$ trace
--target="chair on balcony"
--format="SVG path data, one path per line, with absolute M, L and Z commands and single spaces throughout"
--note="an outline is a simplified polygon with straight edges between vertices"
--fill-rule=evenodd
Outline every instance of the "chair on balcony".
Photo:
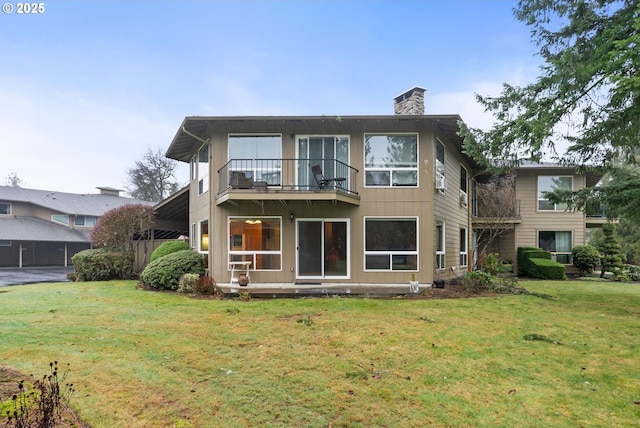
M 347 178 L 336 177 L 338 178 L 326 178 L 323 174 L 322 169 L 319 165 L 315 165 L 311 167 L 313 175 L 317 185 L 320 189 L 335 188 L 342 188 L 342 184 Z
M 241 171 L 230 171 L 230 187 L 236 189 L 252 189 L 254 181 L 251 172 L 246 173 Z

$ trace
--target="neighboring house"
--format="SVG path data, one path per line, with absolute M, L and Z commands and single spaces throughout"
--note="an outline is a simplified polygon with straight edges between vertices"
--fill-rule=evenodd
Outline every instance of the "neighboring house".
M 594 187 L 603 176 L 598 173 L 578 173 L 575 168 L 567 167 L 552 163 L 538 163 L 522 162 L 514 170 L 516 175 L 512 214 L 505 219 L 504 224 L 505 232 L 489 247 L 488 252 L 498 252 L 501 257 L 516 262 L 516 252 L 518 247 L 539 247 L 551 252 L 554 260 L 566 265 L 568 272 L 573 271 L 571 254 L 573 247 L 587 243 L 587 228 L 599 227 L 607 220 L 600 209 L 591 212 L 569 211 L 566 204 L 554 204 L 545 199 L 544 192 L 562 189 L 575 191 L 585 187 Z M 472 191 L 472 213 L 474 231 L 487 227 L 489 221 L 476 201 L 475 191 Z M 473 187 L 487 177 L 480 174 L 474 180 Z
M 77 194 L 4 186 L 0 186 L 0 267 L 57 266 L 71 266 L 71 256 L 82 250 L 91 248 L 90 234 L 99 217 L 109 210 L 129 204 L 154 204 L 119 196 L 119 190 L 111 188 L 99 188 L 100 194 Z
M 372 284 L 383 283 L 408 284 L 413 273 L 420 283 L 431 283 L 437 276 L 444 279 L 461 275 L 469 268 L 471 235 L 470 197 L 471 179 L 476 165 L 462 153 L 462 139 L 457 135 L 459 115 L 424 115 L 423 89 L 416 87 L 395 98 L 395 115 L 358 116 L 214 117 L 186 117 L 166 153 L 167 157 L 190 164 L 189 217 L 191 246 L 206 255 L 210 275 L 220 283 L 237 280 L 237 271 L 249 265 L 251 283 L 339 283 Z

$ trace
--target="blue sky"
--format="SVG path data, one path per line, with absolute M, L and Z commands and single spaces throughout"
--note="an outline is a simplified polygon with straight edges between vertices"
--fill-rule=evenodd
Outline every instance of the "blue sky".
M 458 114 L 473 127 L 489 128 L 491 119 L 474 100 L 474 93 L 498 94 L 502 83 L 527 84 L 538 75 L 539 59 L 528 28 L 513 17 L 514 0 L 403 0 L 161 1 L 80 1 L 48 0 L 43 14 L 0 13 L 0 185 L 13 172 L 22 180 L 22 187 L 77 193 L 96 193 L 97 185 L 125 189 L 129 170 L 149 149 L 166 151 L 184 116 L 231 115 L 314 115 L 393 114 L 392 98 L 415 85 L 426 88 L 426 114 Z M 182 163 L 177 171 L 177 180 L 186 185 L 188 167 Z

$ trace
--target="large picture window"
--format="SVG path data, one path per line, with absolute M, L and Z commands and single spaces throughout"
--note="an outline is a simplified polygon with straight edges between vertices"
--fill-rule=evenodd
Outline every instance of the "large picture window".
M 405 135 L 395 134 L 393 135 L 365 135 L 365 185 L 386 187 L 397 186 L 418 186 L 418 170 L 417 166 L 418 152 L 418 138 L 416 134 Z
M 566 203 L 560 203 L 554 204 L 544 197 L 544 192 L 551 192 L 557 190 L 572 190 L 573 181 L 571 176 L 538 176 L 538 210 L 543 211 L 565 211 L 568 207 Z
M 281 169 L 282 137 L 279 135 L 229 135 L 228 144 L 228 158 L 231 162 L 229 166 L 230 172 L 239 172 L 243 174 L 245 179 L 250 179 L 254 181 L 266 182 L 270 186 L 281 186 Z
M 365 218 L 365 270 L 372 271 L 388 271 L 405 270 L 418 271 L 418 256 L 417 247 L 418 225 L 417 218 Z
M 564 264 L 572 264 L 572 231 L 538 231 L 538 246 L 547 251 L 551 252 L 557 262 Z
M 228 253 L 230 262 L 245 261 L 251 261 L 250 270 L 281 270 L 281 261 L 282 257 L 281 242 L 281 218 L 277 217 L 233 217 L 229 219 L 229 232 Z

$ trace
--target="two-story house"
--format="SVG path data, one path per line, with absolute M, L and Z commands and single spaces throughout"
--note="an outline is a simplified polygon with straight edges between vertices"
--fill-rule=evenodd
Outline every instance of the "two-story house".
M 582 188 L 595 186 L 603 175 L 597 172 L 579 172 L 574 168 L 552 163 L 534 163 L 523 161 L 512 170 L 515 175 L 511 202 L 499 200 L 508 209 L 496 211 L 506 214 L 499 220 L 504 230 L 486 251 L 499 253 L 501 258 L 517 261 L 517 247 L 539 247 L 551 252 L 554 260 L 566 265 L 568 273 L 576 271 L 571 264 L 571 254 L 574 246 L 586 244 L 588 239 L 587 232 L 589 228 L 599 227 L 607 220 L 600 209 L 586 212 L 567 209 L 566 203 L 554 204 L 545 198 L 545 193 L 559 189 L 576 191 Z M 480 174 L 472 181 L 472 213 L 473 229 L 480 235 L 483 228 L 493 227 L 491 215 L 486 212 L 496 213 L 495 209 L 484 209 L 476 198 L 476 188 L 479 182 L 486 181 L 487 175 Z
M 90 233 L 100 216 L 109 210 L 129 204 L 154 204 L 120 196 L 118 189 L 102 187 L 99 194 L 78 194 L 4 186 L 0 186 L 0 267 L 55 266 L 70 266 L 72 256 L 78 252 L 91 247 Z
M 248 268 L 252 283 L 282 283 L 407 284 L 413 274 L 423 284 L 465 273 L 470 262 L 471 220 L 469 212 L 473 162 L 461 153 L 462 139 L 457 135 L 459 115 L 424 115 L 424 89 L 416 87 L 395 98 L 395 114 L 370 116 L 186 117 L 166 153 L 167 157 L 190 164 L 189 215 L 191 246 L 206 255 L 210 275 L 220 283 L 236 281 L 240 270 Z

